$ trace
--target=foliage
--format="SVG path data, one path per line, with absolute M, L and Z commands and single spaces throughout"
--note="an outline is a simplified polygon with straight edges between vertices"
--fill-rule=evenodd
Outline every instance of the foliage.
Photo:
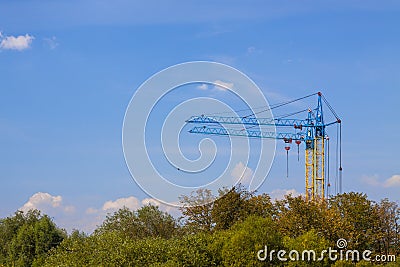
M 190 196 L 181 196 L 180 200 L 183 205 L 180 209 L 182 213 L 185 218 L 185 225 L 189 232 L 198 231 L 206 232 L 210 232 L 213 227 L 213 222 L 211 212 L 213 207 L 213 203 L 215 198 L 212 194 L 211 190 L 205 189 L 200 188 L 194 192 L 192 192 Z
M 329 242 L 322 237 L 313 229 L 295 238 L 284 237 L 284 243 L 286 250 L 288 253 L 293 250 L 299 252 L 298 260 L 294 261 L 289 257 L 293 255 L 287 255 L 284 257 L 288 259 L 288 266 L 329 266 L 329 260 L 327 255 L 325 253 L 323 258 L 321 258 L 322 251 L 327 249 L 329 246 Z M 302 252 L 309 250 L 315 251 L 315 260 L 308 260 L 308 254 L 304 254 L 304 260 Z M 297 257 L 294 253 L 293 258 Z
M 103 223 L 95 232 L 95 234 L 100 234 L 112 231 L 114 231 L 131 238 L 140 238 L 152 237 L 171 238 L 176 232 L 177 228 L 177 224 L 174 218 L 167 213 L 160 211 L 158 207 L 149 204 L 136 211 L 132 211 L 125 207 L 116 211 L 113 215 L 108 215 Z
M 376 252 L 379 252 L 381 254 L 387 254 L 391 253 L 396 254 L 400 254 L 400 209 L 397 203 L 391 202 L 387 199 L 383 199 L 380 203 L 375 206 L 376 211 L 378 218 L 375 222 L 375 230 L 376 235 L 375 239 L 376 241 L 375 246 Z
M 151 205 L 145 206 L 135 211 L 123 208 L 107 216 L 102 225 L 90 236 L 75 230 L 68 236 L 53 223 L 47 215 L 41 216 L 39 211 L 16 212 L 14 216 L 0 220 L 0 266 L 170 266 L 372 266 L 371 262 L 364 261 L 356 262 L 342 261 L 330 262 L 326 256 L 323 261 L 290 261 L 279 261 L 276 253 L 280 250 L 291 251 L 315 250 L 317 259 L 323 250 L 336 247 L 336 241 L 340 238 L 346 238 L 348 245 L 345 249 L 370 250 L 377 254 L 397 254 L 397 262 L 389 263 L 384 266 L 398 266 L 400 259 L 399 251 L 400 229 L 399 224 L 400 210 L 397 204 L 386 199 L 377 203 L 368 199 L 366 195 L 352 192 L 338 195 L 327 201 L 307 201 L 302 197 L 286 196 L 283 200 L 272 202 L 267 194 L 257 195 L 238 186 L 230 189 L 222 189 L 216 201 L 208 190 L 200 190 L 181 198 L 183 204 L 182 213 L 183 217 L 180 224 L 170 215 Z M 266 245 L 268 252 L 276 250 L 272 260 L 260 261 L 257 257 L 258 251 L 265 250 Z
M 245 188 L 240 185 L 232 187 L 231 189 L 223 189 L 219 190 L 219 197 L 216 199 L 212 196 L 211 191 L 203 189 L 198 190 L 189 196 L 182 196 L 181 201 L 183 205 L 181 209 L 182 214 L 186 217 L 186 226 L 190 228 L 192 232 L 204 231 L 208 232 L 228 229 L 237 222 L 244 221 L 249 215 L 255 215 L 263 217 L 267 217 L 272 215 L 274 209 L 270 197 L 266 194 L 264 194 L 255 196 L 254 192 L 248 192 Z
M 273 249 L 282 248 L 282 238 L 280 234 L 277 230 L 277 226 L 275 222 L 273 222 L 271 218 L 265 218 L 254 216 L 250 216 L 244 221 L 233 226 L 228 233 L 223 243 L 221 254 L 223 266 L 277 266 L 281 263 L 276 259 L 272 261 L 262 261 L 258 260 L 257 254 L 259 250 L 263 250 L 266 246 Z
M 212 255 L 209 251 L 208 247 L 211 236 L 202 234 L 185 236 L 181 238 L 172 238 L 168 240 L 163 238 L 157 238 L 135 239 L 125 238 L 116 232 L 108 232 L 97 235 L 93 235 L 86 238 L 81 238 L 71 237 L 63 241 L 60 246 L 52 251 L 51 255 L 46 262 L 46 266 L 98 266 L 102 265 L 109 266 L 212 266 L 214 261 Z
M 378 215 L 374 207 L 374 203 L 370 200 L 369 200 L 365 194 L 352 192 L 350 193 L 346 193 L 336 196 L 329 201 L 330 208 L 336 211 L 338 215 L 346 224 L 342 226 L 343 233 L 341 237 L 346 239 L 350 245 L 352 249 L 357 249 L 361 251 L 372 248 L 375 238 L 376 230 L 376 223 L 379 219 Z
M 41 215 L 39 211 L 35 210 L 31 210 L 25 213 L 21 211 L 17 211 L 14 216 L 5 218 L 0 220 L 0 264 L 16 266 L 41 266 L 50 249 L 59 245 L 66 236 L 65 232 L 57 227 L 47 215 Z

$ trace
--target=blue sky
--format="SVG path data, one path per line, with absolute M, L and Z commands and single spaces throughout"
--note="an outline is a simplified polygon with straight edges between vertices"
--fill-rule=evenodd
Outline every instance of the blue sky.
M 152 75 L 171 65 L 194 60 L 208 60 L 228 64 L 247 74 L 262 89 L 270 104 L 322 91 L 343 121 L 343 190 L 364 192 L 375 201 L 384 198 L 399 202 L 400 191 L 398 101 L 400 97 L 400 16 L 400 5 L 395 1 L 283 1 L 251 1 L 246 3 L 237 1 L 172 1 L 161 3 L 157 1 L 0 1 L 0 71 L 1 75 L 0 136 L 0 217 L 8 216 L 19 208 L 37 207 L 53 216 L 56 222 L 67 229 L 78 228 L 89 231 L 102 219 L 105 213 L 124 205 L 134 208 L 153 200 L 135 184 L 125 164 L 121 143 L 122 125 L 126 108 L 136 89 Z M 297 163 L 297 152 L 291 150 L 289 179 L 285 177 L 285 157 L 283 145 L 278 142 L 276 158 L 266 181 L 258 192 L 304 192 L 304 168 L 302 163 Z

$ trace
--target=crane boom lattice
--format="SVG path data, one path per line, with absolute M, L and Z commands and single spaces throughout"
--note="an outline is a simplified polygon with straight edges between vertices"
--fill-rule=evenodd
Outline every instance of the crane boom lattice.
M 329 172 L 327 184 L 326 181 L 326 157 L 329 157 L 329 137 L 326 132 L 326 128 L 334 124 L 338 125 L 338 131 L 341 130 L 341 121 L 321 92 L 309 95 L 274 106 L 268 110 L 286 105 L 302 99 L 316 95 L 318 96 L 317 108 L 313 109 L 307 109 L 307 118 L 283 118 L 298 114 L 302 112 L 295 112 L 288 115 L 277 118 L 258 118 L 253 114 L 241 117 L 225 116 L 209 116 L 203 115 L 191 117 L 185 122 L 196 125 L 188 132 L 196 134 L 227 136 L 235 136 L 251 138 L 268 138 L 282 140 L 286 143 L 285 149 L 288 153 L 291 144 L 294 140 L 298 146 L 303 142 L 305 145 L 305 194 L 306 200 L 323 200 L 326 196 L 326 188 L 330 188 Z M 324 102 L 335 118 L 335 120 L 325 123 L 323 109 Z M 279 128 L 290 129 L 285 131 L 264 131 L 261 126 L 274 126 Z M 339 177 L 336 177 L 341 192 L 341 174 L 342 168 L 341 163 L 338 162 Z M 242 129 L 231 128 L 238 125 L 244 125 Z M 337 141 L 341 143 L 341 131 Z M 341 160 L 341 156 L 336 155 Z

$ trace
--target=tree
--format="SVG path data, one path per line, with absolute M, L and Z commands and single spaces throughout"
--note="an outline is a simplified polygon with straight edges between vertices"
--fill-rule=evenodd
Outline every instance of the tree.
M 189 232 L 211 232 L 214 225 L 211 212 L 212 212 L 214 202 L 215 198 L 212 194 L 211 190 L 205 189 L 200 188 L 194 192 L 192 192 L 190 196 L 181 196 L 179 201 L 183 204 L 180 210 L 185 218 L 186 219 L 184 223 L 189 230 Z
M 374 206 L 374 202 L 373 202 L 367 198 L 366 194 L 352 192 L 348 193 L 340 194 L 329 200 L 329 208 L 337 212 L 338 216 L 344 223 L 341 230 L 342 234 L 341 238 L 345 238 L 349 244 L 349 248 L 356 249 L 360 251 L 373 248 L 376 237 L 376 225 L 379 218 L 377 210 Z
M 223 237 L 223 243 L 221 251 L 222 263 L 223 266 L 278 266 L 283 264 L 275 257 L 270 261 L 268 250 L 278 250 L 283 247 L 282 238 L 278 230 L 276 223 L 270 218 L 264 218 L 256 216 L 249 216 L 245 221 L 239 222 L 229 229 Z M 258 258 L 259 255 L 261 259 L 265 256 L 265 260 L 263 261 Z M 259 253 L 260 249 L 264 252 Z M 267 251 L 265 251 L 265 247 L 267 247 Z
M 0 233 L 1 251 L 0 264 L 4 264 L 20 266 L 40 266 L 43 262 L 49 250 L 61 243 L 66 236 L 65 231 L 58 228 L 46 214 L 42 216 L 38 210 L 31 210 L 25 213 L 21 211 L 17 211 L 14 216 L 0 220 Z
M 316 230 L 313 229 L 295 238 L 285 237 L 283 239 L 284 245 L 286 249 L 287 254 L 284 256 L 287 260 L 287 266 L 299 266 L 297 267 L 305 266 L 330 266 L 329 259 L 326 253 L 320 261 L 321 253 L 323 250 L 327 250 L 329 246 L 329 242 L 321 236 L 319 236 Z M 310 253 L 310 258 L 313 260 L 310 260 L 308 254 L 304 254 L 304 259 L 303 256 L 303 251 L 315 251 L 315 258 L 312 258 L 313 254 Z M 297 251 L 298 255 L 295 254 L 291 255 L 295 260 L 292 260 L 288 255 L 292 250 Z
M 375 228 L 376 230 L 376 248 L 375 248 L 377 252 L 387 254 L 391 253 L 396 254 L 400 253 L 400 209 L 397 203 L 391 202 L 386 198 L 375 205 L 375 207 L 378 217 Z
M 276 202 L 276 207 L 277 211 L 276 216 L 280 230 L 284 235 L 293 238 L 295 238 L 313 229 L 317 229 L 322 232 L 327 222 L 326 217 L 325 219 L 326 204 L 322 202 L 312 201 L 306 201 L 304 197 L 299 196 L 297 197 L 293 197 L 289 195 L 285 197 L 285 199 Z
M 137 221 L 137 216 L 135 212 L 127 208 L 128 207 L 123 207 L 112 214 L 108 214 L 102 224 L 95 230 L 94 234 L 101 234 L 105 232 L 116 231 L 123 233 L 127 233 L 128 236 L 136 236 L 136 231 L 137 231 L 135 223 L 136 219 Z
M 210 190 L 200 189 L 194 192 L 189 196 L 182 196 L 181 198 L 182 208 L 180 209 L 186 220 L 185 222 L 187 228 L 191 229 L 192 232 L 201 231 L 209 232 L 228 229 L 238 221 L 244 221 L 248 216 L 253 215 L 264 217 L 270 217 L 274 212 L 274 208 L 270 198 L 267 194 L 264 194 L 256 196 L 254 192 L 250 192 L 240 185 L 228 189 L 226 188 L 219 190 L 219 197 L 215 199 Z
M 169 214 L 165 212 L 160 211 L 157 206 L 150 205 L 146 205 L 137 211 L 137 219 L 139 227 L 141 230 L 141 237 L 152 237 L 171 238 L 175 233 L 177 228 L 177 224 L 174 218 Z
M 212 218 L 215 223 L 215 230 L 219 230 L 228 229 L 235 223 L 239 221 L 243 221 L 250 213 L 249 206 L 249 200 L 252 196 L 252 194 L 239 185 L 233 187 L 229 190 L 225 189 L 219 191 L 220 196 L 215 202 L 211 214 L 212 214 Z
M 213 242 L 212 236 L 209 234 L 186 235 L 181 237 L 175 237 L 168 239 L 156 237 L 157 238 L 134 239 L 124 236 L 114 231 L 110 231 L 97 235 L 92 235 L 88 237 L 77 235 L 72 235 L 66 239 L 56 248 L 51 251 L 50 255 L 46 260 L 45 266 L 123 266 L 215 266 L 216 262 L 209 248 L 209 244 Z
M 172 240 L 170 248 L 171 248 L 168 258 L 168 262 L 173 262 L 176 264 L 173 266 L 194 266 L 198 267 L 203 266 L 205 267 L 210 266 L 220 266 L 220 259 L 219 255 L 220 251 L 213 251 L 213 244 L 215 241 L 215 235 L 208 233 L 198 233 L 196 234 L 189 234 Z
M 339 238 L 345 238 L 348 243 L 347 249 L 362 251 L 366 249 L 385 254 L 387 249 L 392 255 L 398 249 L 399 211 L 397 204 L 384 199 L 378 204 L 369 200 L 365 195 L 358 193 L 349 193 L 338 195 L 328 201 L 307 201 L 302 197 L 286 196 L 284 200 L 272 203 L 270 198 L 267 194 L 257 195 L 240 187 L 234 187 L 229 190 L 224 189 L 220 191 L 220 198 L 214 202 L 210 191 L 200 190 L 182 198 L 185 204 L 182 210 L 191 231 L 179 231 L 175 221 L 169 214 L 162 212 L 155 206 L 146 206 L 136 211 L 123 208 L 108 216 L 102 225 L 90 237 L 75 231 L 58 246 L 51 249 L 49 255 L 46 259 L 45 266 L 230 266 L 327 266 L 355 266 L 351 261 L 329 262 L 327 258 L 322 261 L 292 261 L 281 262 L 278 258 L 277 252 L 283 248 L 289 257 L 290 250 L 297 250 L 302 255 L 303 250 L 315 250 L 317 260 L 323 250 L 337 247 L 336 242 Z M 30 244 L 35 232 L 45 232 L 38 229 L 47 229 L 46 224 L 36 228 L 25 227 L 23 215 L 19 214 L 14 220 L 16 227 L 0 228 L 0 233 L 8 233 L 19 227 L 16 232 L 21 234 L 21 239 L 16 238 L 19 244 Z M 34 253 L 27 247 L 17 249 L 27 255 Z M 356 266 L 370 266 L 371 262 L 361 261 Z M 395 262 L 387 266 L 397 266 L 400 262 Z M 34 260 L 32 264 L 39 263 L 40 257 Z M 44 248 L 37 250 L 40 254 L 48 248 Z M 269 253 L 275 249 L 271 261 Z M 26 260 L 22 257 L 18 257 L 21 262 Z M 37 220 L 32 216 L 32 221 Z
M 95 234 L 101 234 L 112 231 L 117 232 L 131 238 L 141 238 L 154 237 L 169 238 L 173 236 L 177 229 L 177 224 L 174 218 L 167 213 L 160 211 L 158 207 L 149 204 L 136 211 L 132 211 L 125 207 L 115 212 L 111 215 L 108 215 L 103 223 L 99 228 L 95 230 Z
M 252 195 L 247 201 L 246 210 L 247 208 L 247 214 L 250 215 L 254 215 L 262 217 L 271 217 L 275 215 L 276 213 L 276 209 L 273 204 L 269 195 L 264 193 L 265 194 L 257 195 Z

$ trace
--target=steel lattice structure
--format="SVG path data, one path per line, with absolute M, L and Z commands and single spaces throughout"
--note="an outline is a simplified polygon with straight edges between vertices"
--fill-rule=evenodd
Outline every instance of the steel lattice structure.
M 283 140 L 288 144 L 294 141 L 298 144 L 305 143 L 305 196 L 307 200 L 322 200 L 326 198 L 325 188 L 331 184 L 325 184 L 326 174 L 325 165 L 326 157 L 330 155 L 326 148 L 326 141 L 329 149 L 329 137 L 326 132 L 326 127 L 335 124 L 339 125 L 338 130 L 340 130 L 340 142 L 341 140 L 341 121 L 321 92 L 286 102 L 291 103 L 314 95 L 318 95 L 317 108 L 308 110 L 307 118 L 303 119 L 265 118 L 256 118 L 254 114 L 242 117 L 207 116 L 205 115 L 191 117 L 185 122 L 197 125 L 188 131 L 191 133 L 211 135 L 228 136 L 238 136 L 250 138 L 269 138 Z M 323 103 L 325 103 L 335 117 L 335 120 L 327 123 L 324 122 Z M 263 131 L 260 126 L 275 126 L 280 128 L 293 129 L 297 131 L 293 133 L 288 131 L 282 132 L 277 131 L 273 132 Z M 229 128 L 229 125 L 244 125 L 243 129 L 237 129 Z M 338 168 L 340 176 L 339 181 L 341 192 L 341 155 L 340 158 L 340 165 Z M 289 150 L 287 145 L 285 150 Z M 286 103 L 278 105 L 281 106 Z

